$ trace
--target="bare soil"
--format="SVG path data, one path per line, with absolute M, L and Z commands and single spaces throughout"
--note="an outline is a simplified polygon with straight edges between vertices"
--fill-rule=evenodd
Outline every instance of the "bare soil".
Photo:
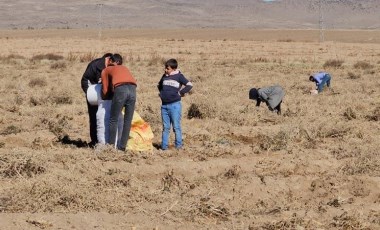
M 380 143 L 380 44 L 378 31 L 329 31 L 323 44 L 318 42 L 318 31 L 214 30 L 108 30 L 99 35 L 97 30 L 55 30 L 1 31 L 0 87 L 0 229 L 380 229 L 380 160 L 378 150 Z M 162 61 L 175 57 L 183 74 L 193 82 L 194 88 L 191 94 L 183 98 L 183 129 L 185 148 L 178 151 L 172 148 L 164 152 L 155 148 L 152 152 L 120 152 L 110 149 L 96 150 L 88 147 L 88 118 L 84 95 L 80 87 L 80 79 L 89 61 L 107 52 L 120 53 L 125 57 L 125 64 L 138 80 L 138 93 L 137 111 L 151 125 L 155 135 L 154 146 L 159 145 L 161 136 L 160 102 L 156 86 L 163 71 Z M 249 88 L 270 86 L 279 83 L 286 91 L 282 116 L 274 115 L 263 105 L 258 108 L 248 98 Z M 317 95 L 310 95 L 309 91 L 314 85 L 307 80 L 310 73 L 324 69 L 332 75 L 332 87 Z

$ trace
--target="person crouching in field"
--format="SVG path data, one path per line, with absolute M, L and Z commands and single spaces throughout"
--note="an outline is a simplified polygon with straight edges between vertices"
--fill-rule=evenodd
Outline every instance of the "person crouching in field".
M 171 125 L 173 125 L 173 129 L 175 134 L 175 148 L 178 149 L 182 148 L 183 145 L 182 140 L 181 119 L 182 107 L 181 102 L 181 98 L 193 88 L 192 83 L 186 79 L 184 75 L 183 75 L 178 68 L 177 70 L 178 64 L 177 60 L 173 59 L 169 59 L 165 64 L 165 72 L 161 78 L 158 84 L 159 95 L 161 99 L 162 103 L 161 108 L 161 114 L 163 126 L 162 137 L 161 150 L 167 150 L 169 146 L 169 138 Z
M 276 112 L 279 116 L 281 113 L 281 104 L 283 99 L 285 95 L 285 92 L 282 87 L 278 85 L 268 87 L 264 88 L 257 88 L 259 89 L 254 88 L 250 89 L 249 94 L 249 99 L 256 100 L 257 102 L 255 107 L 259 107 L 261 102 L 265 102 L 268 107 L 270 111 Z
M 321 93 L 323 90 L 325 84 L 328 87 L 330 87 L 331 77 L 329 73 L 325 72 L 317 72 L 319 73 L 315 73 L 311 75 L 310 74 L 309 80 L 316 83 L 316 90 L 318 90 L 318 93 Z
M 132 120 L 135 107 L 136 97 L 136 91 L 137 83 L 135 79 L 130 72 L 128 68 L 122 65 L 123 61 L 121 54 L 115 54 L 111 56 L 112 63 L 115 65 L 107 67 L 103 70 L 101 75 L 102 87 L 102 98 L 106 100 L 109 93 L 113 93 L 111 108 L 109 128 L 110 141 L 109 141 L 111 145 L 115 145 L 116 138 L 118 125 L 118 117 L 124 107 L 124 121 L 122 133 L 120 143 L 117 143 L 117 149 L 125 151 L 130 133 Z

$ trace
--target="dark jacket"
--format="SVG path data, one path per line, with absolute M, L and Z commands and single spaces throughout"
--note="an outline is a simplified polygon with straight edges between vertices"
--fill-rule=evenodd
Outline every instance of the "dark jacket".
M 192 84 L 188 84 L 189 82 L 180 71 L 177 73 L 169 76 L 164 74 L 158 84 L 158 88 L 160 93 L 160 97 L 163 105 L 173 103 L 179 101 L 181 101 L 181 95 L 183 95 L 189 92 L 192 88 Z M 182 89 L 182 86 L 186 86 L 184 87 Z
M 81 81 L 81 85 L 82 89 L 86 94 L 87 92 L 87 90 L 90 84 L 96 84 L 98 83 L 101 76 L 101 74 L 102 70 L 106 67 L 105 64 L 105 58 L 101 57 L 103 58 L 98 58 L 90 62 L 87 67 L 83 75 Z

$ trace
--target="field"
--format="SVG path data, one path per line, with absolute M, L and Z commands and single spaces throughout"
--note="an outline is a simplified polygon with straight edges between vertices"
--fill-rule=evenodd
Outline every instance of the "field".
M 318 31 L 300 31 L 206 30 L 112 30 L 107 31 L 57 30 L 10 30 L 1 32 L 0 61 L 0 112 L 0 229 L 268 229 L 380 229 L 380 223 L 380 94 L 380 31 L 326 31 L 324 43 L 318 43 Z M 138 80 L 137 111 L 151 125 L 155 135 L 154 144 L 158 146 L 161 136 L 160 102 L 156 86 L 163 72 L 163 60 L 176 58 L 184 75 L 194 83 L 193 93 L 183 98 L 183 119 L 182 124 L 185 148 L 181 150 L 121 153 L 110 149 L 96 150 L 86 147 L 89 141 L 87 108 L 80 85 L 80 79 L 89 61 L 107 52 L 120 53 L 125 57 L 125 64 Z M 263 104 L 258 109 L 248 97 L 249 88 L 270 86 L 279 83 L 286 91 L 282 115 L 273 114 Z M 310 73 L 325 69 L 332 75 L 332 87 L 319 95 L 310 95 L 309 91 L 314 85 L 307 80 Z

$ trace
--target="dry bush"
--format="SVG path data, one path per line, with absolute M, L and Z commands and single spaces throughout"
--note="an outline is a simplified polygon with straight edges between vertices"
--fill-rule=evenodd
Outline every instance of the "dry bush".
M 287 148 L 290 138 L 289 134 L 283 131 L 278 132 L 275 136 L 271 137 L 261 134 L 257 135 L 257 139 L 259 140 L 259 145 L 262 150 L 266 150 L 277 151 L 282 150 Z
M 65 69 L 67 67 L 66 62 L 62 61 L 54 63 L 53 62 L 50 66 L 51 69 Z
M 165 175 L 161 180 L 163 188 L 161 189 L 164 191 L 171 191 L 171 190 L 174 186 L 179 187 L 180 183 L 180 182 L 174 175 L 174 171 L 173 169 Z
M 51 53 L 46 53 L 48 54 L 42 54 L 36 55 L 31 58 L 32 61 L 37 61 L 45 59 L 48 60 L 53 60 L 55 61 L 64 59 L 65 58 L 61 55 L 59 55 Z
M 83 54 L 79 56 L 79 61 L 83 63 L 84 62 L 89 62 L 95 59 L 96 59 L 97 56 L 96 53 L 90 52 Z
M 62 177 L 59 184 L 56 180 L 40 180 L 33 183 L 26 183 L 16 188 L 13 192 L 9 192 L 7 195 L 10 199 L 6 208 L 6 212 L 18 212 L 22 211 L 39 212 L 50 212 L 62 210 L 86 210 L 88 211 L 99 210 L 98 200 L 95 199 L 88 194 L 86 189 L 77 184 L 75 189 L 71 187 L 73 184 L 72 178 L 66 178 Z M 20 199 L 23 197 L 29 197 L 26 199 Z M 83 191 L 79 193 L 78 191 Z
M 373 114 L 369 115 L 366 116 L 367 120 L 372 121 L 380 121 L 380 106 L 378 107 L 376 107 L 372 113 Z
M 70 118 L 66 116 L 62 116 L 61 118 L 53 120 L 48 122 L 49 131 L 53 133 L 58 139 L 59 140 L 63 139 L 66 135 L 67 137 L 67 130 L 70 126 L 69 127 L 69 122 Z
M 285 39 L 281 39 L 277 40 L 279 42 L 294 42 L 294 40 L 289 38 Z
M 344 111 L 343 116 L 348 120 L 352 120 L 357 118 L 357 116 L 354 110 L 350 107 L 349 107 Z
M 200 218 L 198 217 L 211 218 L 217 220 L 224 221 L 228 221 L 231 214 L 229 210 L 230 209 L 228 209 L 222 205 L 212 204 L 209 197 L 202 197 L 199 201 L 194 204 L 191 205 L 190 208 L 189 212 L 193 218 L 191 219 Z
M 373 69 L 371 68 L 375 67 L 366 61 L 359 61 L 357 62 L 353 65 L 355 69 L 364 69 L 362 70 Z
M 343 60 L 331 59 L 329 60 L 327 60 L 323 65 L 324 68 L 332 67 L 333 68 L 341 68 L 343 63 L 345 62 Z
M 78 60 L 79 60 L 79 55 L 77 54 L 72 53 L 74 52 L 69 52 L 66 58 L 66 60 L 70 62 L 74 62 Z
M 11 54 L 6 57 L 9 59 L 25 59 L 25 57 L 21 55 L 15 54 Z
M 38 77 L 39 78 L 32 79 L 30 80 L 28 85 L 31 87 L 43 87 L 47 85 L 47 83 L 45 79 L 44 78 Z
M 61 94 L 60 96 L 58 92 L 54 93 L 53 92 L 49 94 L 44 96 L 39 97 L 35 96 L 31 96 L 29 100 L 29 103 L 34 106 L 49 105 L 69 105 L 73 103 L 73 98 L 69 94 L 65 92 L 61 92 Z
M 356 79 L 359 79 L 361 76 L 362 75 L 358 73 L 348 72 L 348 78 L 350 79 L 354 79 L 352 80 Z
M 377 177 L 380 176 L 380 160 L 377 155 L 376 153 L 374 154 L 361 155 L 360 157 L 349 160 L 342 168 L 342 172 L 347 175 L 368 175 Z
M 361 149 L 357 148 L 359 147 L 351 148 L 343 147 L 339 147 L 332 150 L 332 155 L 338 160 L 344 159 L 346 158 L 359 157 L 361 154 Z
M 299 217 L 298 218 L 294 212 L 293 217 L 292 217 L 288 219 L 282 220 L 277 221 L 267 222 L 258 226 L 256 225 L 251 226 L 250 225 L 249 230 L 258 229 L 272 230 L 285 229 L 283 230 L 290 229 L 309 229 L 311 225 L 312 221 L 313 220 L 305 220 L 305 218 Z
M 27 221 L 26 219 L 26 222 L 35 226 L 41 229 L 45 229 L 48 228 L 53 227 L 53 224 L 49 222 L 41 220 L 32 220 L 28 219 Z
M 61 95 L 52 95 L 48 96 L 47 100 L 50 102 L 54 104 L 60 105 L 71 104 L 73 103 L 73 101 L 72 97 L 65 92 L 62 92 Z
M 22 129 L 21 128 L 14 125 L 9 125 L 11 126 L 7 126 L 0 134 L 3 135 L 16 134 L 22 132 Z
M 239 177 L 241 169 L 241 167 L 237 165 L 233 165 L 232 168 L 227 170 L 228 171 L 224 173 L 224 177 L 226 177 L 228 179 L 234 178 L 237 179 Z
M 323 124 L 318 127 L 318 128 L 316 136 L 320 138 L 342 138 L 351 131 L 351 129 L 350 127 L 346 127 L 346 125 L 338 124 L 340 125 L 336 124 L 331 126 L 327 126 Z
M 10 54 L 12 55 L 4 56 L 0 55 L 0 62 L 4 63 L 5 64 L 14 65 L 18 65 L 20 64 L 19 60 L 22 60 L 26 58 L 20 55 L 14 54 Z
M 43 173 L 47 170 L 44 167 L 39 165 L 35 163 L 30 158 L 28 159 L 24 159 L 18 160 L 11 162 L 3 163 L 0 167 L 0 174 L 4 177 L 11 178 L 20 176 L 27 177 L 32 177 Z
M 166 60 L 165 58 L 160 55 L 156 52 L 155 52 L 153 53 L 152 53 L 147 61 L 147 65 L 150 66 L 164 65 L 164 64 Z
M 265 63 L 269 62 L 269 59 L 264 57 L 258 57 L 254 59 L 253 62 L 260 63 Z
M 187 118 L 189 119 L 196 118 L 200 119 L 211 118 L 215 117 L 215 108 L 214 108 L 209 105 L 201 102 L 197 104 L 193 103 L 190 106 L 187 112 Z
M 333 217 L 333 222 L 329 224 L 329 227 L 337 228 L 342 229 L 348 229 L 346 230 L 353 229 L 367 229 L 369 230 L 371 228 L 367 228 L 365 223 L 363 223 L 360 221 L 359 221 L 357 217 L 351 215 L 350 216 L 346 210 L 344 213 L 338 216 Z
M 45 99 L 34 97 L 36 96 L 31 96 L 29 100 L 29 103 L 33 106 L 37 106 L 46 104 L 47 101 Z

